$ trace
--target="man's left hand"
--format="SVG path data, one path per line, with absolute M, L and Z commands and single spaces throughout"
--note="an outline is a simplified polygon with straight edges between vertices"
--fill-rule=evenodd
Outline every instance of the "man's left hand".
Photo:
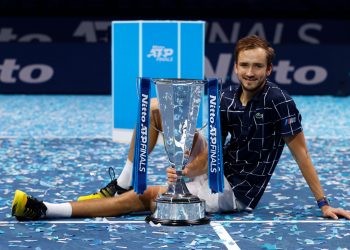
M 328 217 L 338 221 L 339 217 L 343 217 L 349 220 L 350 220 L 350 212 L 340 208 L 334 208 L 330 206 L 323 206 L 321 209 L 324 217 Z

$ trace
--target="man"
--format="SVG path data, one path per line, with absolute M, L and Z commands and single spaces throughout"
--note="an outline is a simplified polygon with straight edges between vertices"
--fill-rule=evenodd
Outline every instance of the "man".
M 192 160 L 183 170 L 183 175 L 194 179 L 187 184 L 190 192 L 206 200 L 206 212 L 213 212 L 251 210 L 255 208 L 262 196 L 280 157 L 286 142 L 292 153 L 324 216 L 336 219 L 340 216 L 350 219 L 350 213 L 342 209 L 331 207 L 322 189 L 315 169 L 312 163 L 307 149 L 301 124 L 301 117 L 293 101 L 288 94 L 266 79 L 272 73 L 272 60 L 274 56 L 274 51 L 267 41 L 256 36 L 248 36 L 238 41 L 235 52 L 235 62 L 234 69 L 240 82 L 240 86 L 237 90 L 231 87 L 223 91 L 220 105 L 223 142 L 230 133 L 230 139 L 224 148 L 224 193 L 211 194 L 208 188 L 207 171 L 207 159 L 208 153 L 206 143 L 202 136 L 197 136 L 194 144 L 195 152 L 191 152 Z M 33 220 L 48 217 L 82 217 L 115 216 L 132 212 L 150 210 L 154 210 L 154 201 L 158 194 L 166 191 L 166 187 L 154 186 L 149 187 L 143 195 L 138 195 L 132 191 L 127 191 L 130 189 L 133 154 L 131 149 L 125 168 L 118 180 L 114 180 L 99 192 L 93 195 L 81 197 L 78 202 L 55 204 L 41 202 L 19 190 L 16 191 L 12 207 L 12 214 L 19 220 Z M 152 109 L 151 122 L 157 128 L 161 128 L 159 114 L 154 100 Z M 167 168 L 168 182 L 176 181 L 176 169 Z M 150 149 L 154 146 L 158 134 L 155 129 L 150 136 Z

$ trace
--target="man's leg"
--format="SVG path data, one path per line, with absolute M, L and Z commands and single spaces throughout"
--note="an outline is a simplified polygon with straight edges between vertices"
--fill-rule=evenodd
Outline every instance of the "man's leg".
M 135 134 L 135 130 L 134 130 L 130 146 L 127 160 L 119 177 L 116 179 L 110 175 L 111 177 L 111 182 L 105 187 L 101 188 L 99 192 L 85 196 L 78 197 L 78 201 L 93 199 L 97 199 L 107 197 L 111 197 L 115 195 L 119 195 L 129 190 L 131 185 L 132 180 L 133 162 L 134 156 Z M 158 107 L 158 102 L 156 98 L 151 99 L 150 118 L 149 141 L 149 153 L 151 153 L 155 146 L 157 142 L 159 131 L 162 131 L 162 127 L 160 111 Z
M 160 111 L 158 105 L 158 99 L 154 98 L 152 99 L 151 100 L 150 117 L 149 136 L 149 153 L 151 153 L 155 146 L 157 142 L 159 131 L 162 131 L 162 123 Z M 133 163 L 134 155 L 135 134 L 136 132 L 134 128 L 132 139 L 130 145 L 128 156 L 128 160 L 132 161 Z
M 72 210 L 72 217 L 94 217 L 117 216 L 134 212 L 149 211 L 154 211 L 154 201 L 157 197 L 159 193 L 163 193 L 166 191 L 166 187 L 158 186 L 151 186 L 141 195 L 136 194 L 134 191 L 129 191 L 119 196 L 111 197 L 105 199 L 101 199 L 89 200 L 82 202 L 71 202 Z
M 166 191 L 166 187 L 156 186 L 150 186 L 142 195 L 138 195 L 132 191 L 127 192 L 119 196 L 102 199 L 95 199 L 78 202 L 70 202 L 57 204 L 39 201 L 21 191 L 17 190 L 12 205 L 12 215 L 16 217 L 19 220 L 36 220 L 46 218 L 84 217 L 116 216 L 133 212 L 146 211 L 154 211 L 154 201 L 159 193 L 163 193 Z
M 157 142 L 159 131 L 162 131 L 161 117 L 159 108 L 158 107 L 158 102 L 156 98 L 152 98 L 151 101 L 150 117 L 149 136 L 149 148 L 148 152 L 151 153 L 155 146 Z M 119 185 L 123 188 L 127 189 L 131 186 L 132 176 L 133 163 L 134 157 L 134 150 L 136 131 L 134 129 L 127 160 L 121 173 L 117 180 Z

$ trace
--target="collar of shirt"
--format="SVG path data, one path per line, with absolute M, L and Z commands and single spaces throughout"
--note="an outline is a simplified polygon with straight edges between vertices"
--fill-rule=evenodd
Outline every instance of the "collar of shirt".
M 252 126 L 252 121 L 255 114 L 255 109 L 260 101 L 262 96 L 265 95 L 270 85 L 268 81 L 267 80 L 262 90 L 257 93 L 254 96 L 247 104 L 247 106 L 243 106 L 239 98 L 243 91 L 241 85 L 238 88 L 235 94 L 234 99 L 235 104 L 237 109 L 243 111 L 243 113 L 241 113 L 241 122 L 242 120 L 241 127 L 241 135 L 240 135 L 238 140 L 244 141 L 246 140 Z
M 262 90 L 255 94 L 251 100 L 247 103 L 247 105 L 248 107 L 251 102 L 258 102 L 261 98 L 262 95 L 265 95 L 270 84 L 269 81 L 266 80 L 266 81 Z M 243 106 L 240 100 L 240 97 L 243 91 L 242 87 L 240 84 L 236 92 L 234 97 L 236 104 L 238 107 L 242 107 L 243 109 L 247 106 Z

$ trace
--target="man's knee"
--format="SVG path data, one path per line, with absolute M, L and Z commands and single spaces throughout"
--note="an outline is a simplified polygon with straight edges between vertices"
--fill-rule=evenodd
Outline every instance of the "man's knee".
M 154 209 L 154 202 L 158 196 L 158 195 L 163 193 L 166 192 L 166 187 L 160 186 L 151 186 L 147 188 L 147 190 L 143 193 L 145 194 L 140 195 L 139 198 L 146 210 L 150 210 L 153 211 Z
M 161 131 L 162 129 L 161 116 L 160 112 L 157 98 L 153 98 L 152 97 L 150 105 L 151 109 L 150 115 L 151 113 L 151 122 L 155 128 Z
M 151 98 L 150 102 L 151 104 L 151 109 L 158 109 L 158 102 L 157 98 Z

